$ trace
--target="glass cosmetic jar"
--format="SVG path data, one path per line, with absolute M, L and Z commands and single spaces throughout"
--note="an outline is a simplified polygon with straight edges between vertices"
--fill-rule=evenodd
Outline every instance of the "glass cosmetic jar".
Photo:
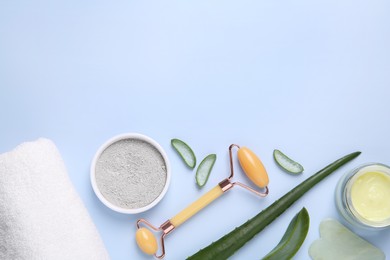
M 336 187 L 335 197 L 338 210 L 343 217 L 352 225 L 361 228 L 372 230 L 378 230 L 390 227 L 390 167 L 386 165 L 378 163 L 369 163 L 358 167 L 347 173 L 340 179 Z

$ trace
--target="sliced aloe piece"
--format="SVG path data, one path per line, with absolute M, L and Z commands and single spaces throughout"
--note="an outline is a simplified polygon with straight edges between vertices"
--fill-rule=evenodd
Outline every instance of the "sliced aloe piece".
M 303 243 L 307 235 L 309 227 L 310 221 L 309 215 L 306 208 L 302 208 L 302 210 L 294 216 L 281 240 L 275 248 L 261 260 L 270 260 L 291 259 L 296 253 L 299 249 Z
M 196 158 L 194 153 L 190 146 L 181 140 L 177 139 L 172 139 L 171 142 L 171 144 L 176 151 L 177 151 L 188 167 L 192 168 L 193 169 L 196 165 Z
M 203 187 L 206 183 L 209 177 L 211 171 L 213 167 L 216 160 L 216 154 L 211 154 L 207 156 L 206 156 L 199 165 L 196 174 L 196 180 L 197 184 L 199 187 Z
M 282 168 L 290 173 L 297 174 L 301 173 L 305 170 L 304 169 L 301 164 L 291 159 L 280 151 L 280 150 L 275 149 L 273 153 L 273 156 L 278 165 Z

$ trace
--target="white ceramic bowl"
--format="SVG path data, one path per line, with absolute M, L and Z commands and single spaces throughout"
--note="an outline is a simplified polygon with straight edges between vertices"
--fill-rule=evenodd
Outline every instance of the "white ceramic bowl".
M 149 137 L 141 134 L 135 133 L 128 133 L 115 136 L 105 142 L 97 151 L 94 157 L 91 165 L 90 174 L 90 178 L 93 189 L 96 195 L 102 203 L 111 209 L 117 212 L 128 214 L 135 214 L 143 212 L 153 207 L 160 202 L 166 193 L 170 184 L 171 172 L 170 164 L 167 156 L 165 152 L 161 146 L 155 141 Z M 149 204 L 140 208 L 136 208 L 132 209 L 119 207 L 120 206 L 115 205 L 106 199 L 101 192 L 96 182 L 96 164 L 103 151 L 107 148 L 112 144 L 122 140 L 128 140 L 126 139 L 140 140 L 148 143 L 154 147 L 161 155 L 165 163 L 166 169 L 166 181 L 163 189 L 156 199 Z

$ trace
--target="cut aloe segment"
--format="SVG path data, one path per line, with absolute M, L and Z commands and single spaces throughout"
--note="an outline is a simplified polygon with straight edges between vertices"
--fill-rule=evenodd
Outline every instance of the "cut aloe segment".
M 203 187 L 206 183 L 209 177 L 211 171 L 213 167 L 216 160 L 216 154 L 211 154 L 207 156 L 206 156 L 199 165 L 196 174 L 196 180 L 197 184 L 199 187 Z
M 304 168 L 300 164 L 293 160 L 288 157 L 280 151 L 276 149 L 275 149 L 273 153 L 274 158 L 278 165 L 284 169 L 285 170 L 291 173 L 296 174 L 302 173 L 304 170 Z
M 181 140 L 177 139 L 173 139 L 172 138 L 171 143 L 174 148 L 179 154 L 186 164 L 187 166 L 193 169 L 195 167 L 196 163 L 196 158 L 194 153 L 192 149 L 186 143 Z

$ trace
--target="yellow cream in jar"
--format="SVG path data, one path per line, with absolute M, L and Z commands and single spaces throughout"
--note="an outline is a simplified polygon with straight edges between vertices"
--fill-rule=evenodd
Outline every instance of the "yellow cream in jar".
M 369 171 L 363 173 L 356 178 L 351 187 L 351 199 L 353 207 L 356 211 L 361 217 L 370 221 L 376 222 L 380 222 L 390 218 L 390 176 L 382 172 Z

